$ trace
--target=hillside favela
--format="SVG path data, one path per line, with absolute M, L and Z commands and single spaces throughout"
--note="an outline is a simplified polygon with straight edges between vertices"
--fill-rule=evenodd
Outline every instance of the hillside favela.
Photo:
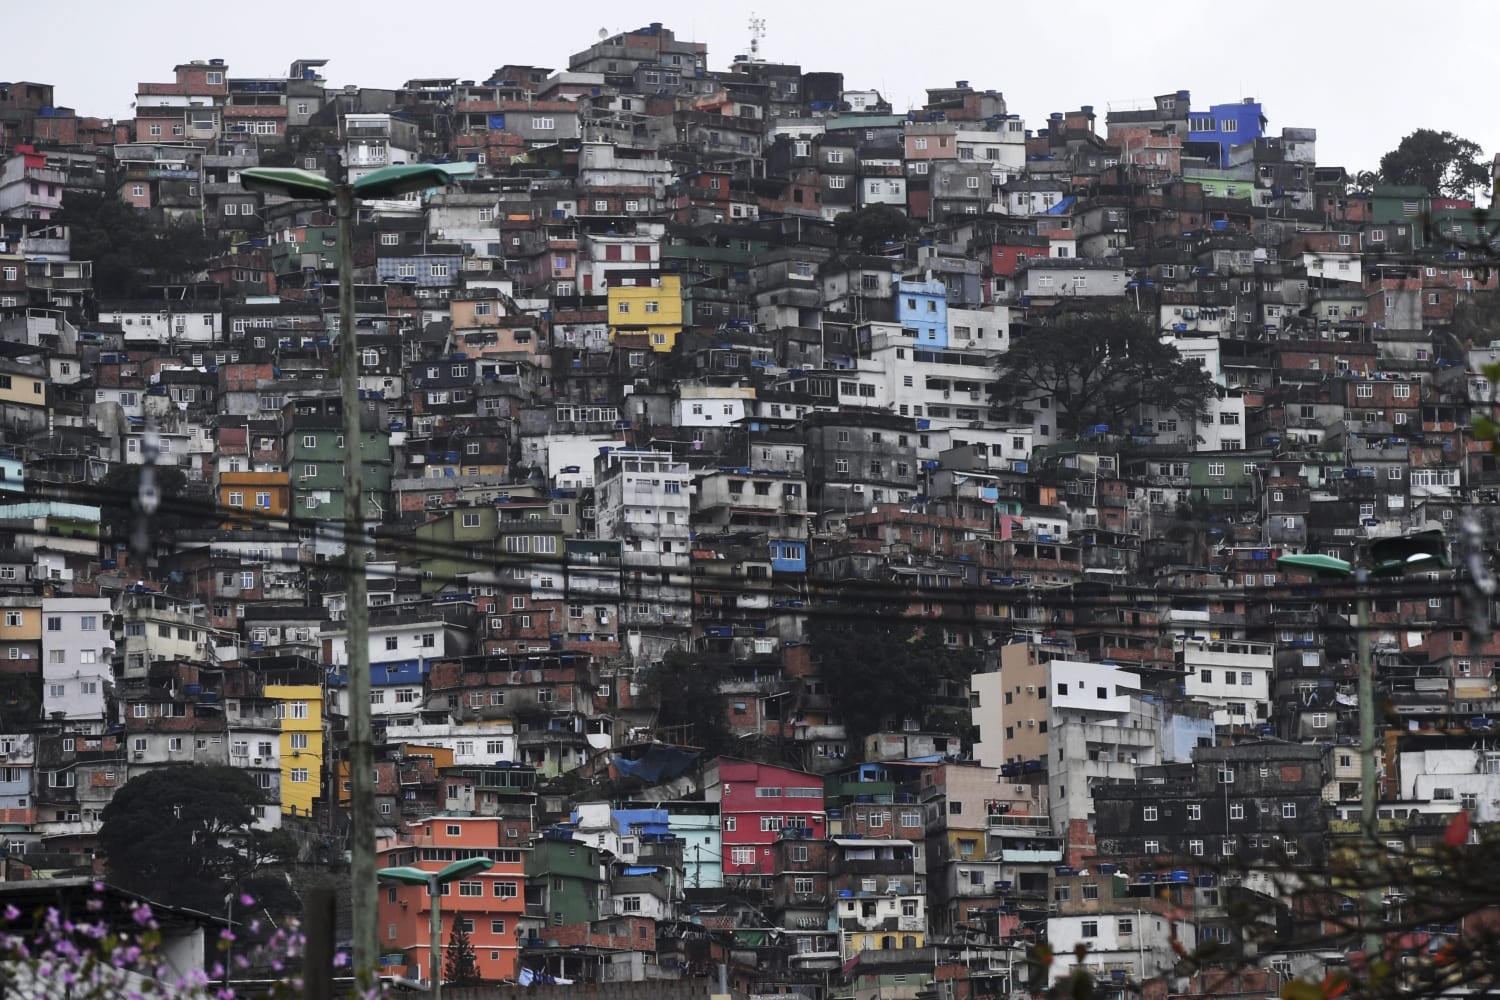
M 69 107 L 69 80 L 0 82 L 0 981 L 8 997 L 63 997 L 52 955 L 95 920 L 107 968 L 140 995 L 738 1000 L 987 1000 L 1470 996 L 1500 989 L 1500 636 L 1494 635 L 1500 303 L 1490 161 L 1474 141 L 1412 121 L 1380 163 L 1325 164 L 1316 122 L 1283 123 L 1254 97 L 1182 89 L 1122 105 L 1010 108 L 996 80 L 937 80 L 907 108 L 837 69 L 768 61 L 754 20 L 747 54 L 715 53 L 663 23 L 557 41 L 559 65 L 501 65 L 483 78 L 335 86 L 333 60 L 286 57 L 284 74 L 246 77 L 210 52 L 171 52 L 110 119 Z

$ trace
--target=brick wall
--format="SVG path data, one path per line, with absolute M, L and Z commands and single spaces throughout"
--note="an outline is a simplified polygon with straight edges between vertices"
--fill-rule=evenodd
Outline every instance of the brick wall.
M 619 983 L 578 983 L 567 986 L 534 985 L 530 987 L 511 985 L 472 987 L 446 987 L 443 995 L 451 1000 L 705 1000 L 718 989 L 716 983 L 708 979 Z

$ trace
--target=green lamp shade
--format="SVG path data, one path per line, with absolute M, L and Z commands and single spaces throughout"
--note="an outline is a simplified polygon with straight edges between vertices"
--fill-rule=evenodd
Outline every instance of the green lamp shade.
M 1378 575 L 1393 575 L 1412 570 L 1434 569 L 1448 565 L 1446 540 L 1441 529 L 1429 529 L 1402 536 L 1373 541 L 1369 548 L 1373 574 Z
M 320 174 L 297 168 L 267 168 L 255 167 L 240 171 L 240 183 L 245 189 L 262 193 L 279 195 L 299 200 L 329 201 L 335 196 L 335 186 L 332 181 Z
M 1297 554 L 1279 556 L 1276 561 L 1279 568 L 1306 571 L 1321 577 L 1336 577 L 1343 578 L 1351 576 L 1353 572 L 1352 564 L 1342 559 L 1321 554 Z
M 452 182 L 453 174 L 440 165 L 428 164 L 394 165 L 379 169 L 354 181 L 351 186 L 357 199 L 378 199 L 394 197 L 444 186 Z
M 379 880 L 406 884 L 421 885 L 427 885 L 432 874 L 414 867 L 395 867 L 379 869 L 376 874 Z

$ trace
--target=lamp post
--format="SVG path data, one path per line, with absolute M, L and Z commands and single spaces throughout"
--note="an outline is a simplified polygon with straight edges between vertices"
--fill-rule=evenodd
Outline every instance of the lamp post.
M 1356 587 L 1356 617 L 1358 669 L 1358 709 L 1361 770 L 1361 820 L 1365 876 L 1369 880 L 1362 893 L 1362 924 L 1364 928 L 1364 949 L 1368 960 L 1373 960 L 1382 950 L 1382 936 L 1376 928 L 1383 892 L 1377 884 L 1379 869 L 1376 756 L 1373 667 L 1369 634 L 1370 620 L 1368 584 L 1371 577 L 1394 577 L 1413 570 L 1432 569 L 1447 565 L 1445 538 L 1440 529 L 1430 529 L 1398 537 L 1374 540 L 1368 547 L 1368 565 L 1360 565 L 1324 554 L 1298 554 L 1279 556 L 1278 567 L 1308 571 L 1318 577 L 1347 580 L 1352 578 Z
M 339 347 L 342 416 L 347 453 L 344 464 L 344 548 L 347 564 L 346 625 L 350 704 L 349 721 L 349 756 L 351 771 L 351 852 L 353 963 L 356 979 L 364 985 L 376 969 L 378 939 L 374 825 L 373 750 L 371 734 L 365 529 L 363 519 L 362 433 L 358 392 L 358 353 L 355 338 L 353 283 L 353 232 L 356 200 L 396 197 L 449 184 L 454 172 L 435 164 L 390 166 L 350 182 L 338 156 L 330 160 L 330 177 L 295 168 L 249 168 L 240 173 L 241 184 L 248 190 L 335 205 L 338 223 Z
M 475 857 L 454 862 L 437 871 L 430 871 L 408 866 L 380 869 L 376 874 L 379 880 L 408 885 L 422 885 L 427 887 L 430 903 L 429 979 L 431 1000 L 441 1000 L 442 973 L 441 968 L 441 886 L 464 876 L 490 869 L 495 863 L 489 858 Z

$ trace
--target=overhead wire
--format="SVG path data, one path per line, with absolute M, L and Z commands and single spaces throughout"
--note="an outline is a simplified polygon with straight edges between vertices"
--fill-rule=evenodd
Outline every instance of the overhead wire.
M 749 580 L 697 579 L 686 573 L 688 581 L 664 584 L 668 592 L 696 587 L 717 594 L 803 602 L 803 607 L 746 608 L 742 610 L 868 620 L 870 610 L 841 611 L 824 605 L 915 603 L 964 609 L 973 604 L 1005 604 L 1055 613 L 1092 610 L 1158 613 L 1193 609 L 1164 607 L 1174 602 L 1245 603 L 1247 621 L 1224 626 L 1232 631 L 1303 631 L 1326 622 L 1249 622 L 1248 609 L 1257 604 L 1353 602 L 1359 589 L 1352 581 L 1324 580 L 1255 587 L 1170 587 L 1081 580 L 1054 587 L 996 584 L 931 587 L 907 581 L 799 579 L 795 584 L 758 586 Z M 599 565 L 574 563 L 565 556 L 549 557 L 483 551 L 475 546 L 378 533 L 368 538 L 376 547 L 416 560 L 444 558 L 476 567 L 475 573 L 455 575 L 451 582 L 492 569 L 497 578 L 477 584 L 505 593 L 531 594 L 533 584 L 499 578 L 508 570 L 549 571 L 599 578 Z M 289 532 L 311 531 L 331 540 L 342 540 L 343 523 L 163 496 L 158 512 L 203 518 L 216 523 L 254 521 Z M 1102 632 L 1156 632 L 1197 622 L 1051 622 L 969 612 L 936 615 L 942 622 L 1027 631 L 1087 629 Z M 1368 592 L 1375 600 L 1468 597 L 1463 586 L 1440 586 L 1426 574 L 1420 578 L 1387 580 Z M 46 490 L 63 502 L 134 499 L 131 491 L 86 484 Z M 311 564 L 269 555 L 254 564 L 283 566 L 302 571 L 340 573 L 338 562 Z M 704 609 L 694 598 L 674 598 L 668 593 L 649 597 L 653 607 Z M 621 591 L 611 599 L 628 602 L 629 567 L 620 561 Z M 1400 627 L 1415 631 L 1451 627 L 1448 622 L 1406 622 Z M 1350 632 L 1361 628 L 1353 621 L 1332 625 L 1332 631 Z M 422 569 L 397 569 L 396 578 L 421 577 Z M 232 533 L 223 538 L 204 540 L 204 546 L 237 542 Z M 1368 631 L 1389 631 L 1397 626 L 1371 622 Z M 1099 596 L 1079 595 L 1078 590 L 1103 589 Z M 1202 570 L 1205 575 L 1231 576 L 1231 572 Z M 113 540 L 101 532 L 101 544 Z M 20 532 L 53 538 L 43 532 Z M 115 539 L 122 550 L 127 542 Z

